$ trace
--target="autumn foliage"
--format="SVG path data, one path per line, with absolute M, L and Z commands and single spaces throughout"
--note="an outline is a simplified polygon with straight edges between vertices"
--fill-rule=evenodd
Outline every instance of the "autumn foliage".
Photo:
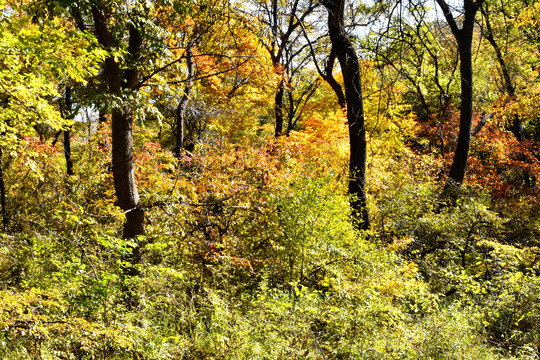
M 498 37 L 507 25 L 507 57 L 517 85 L 512 99 L 495 79 L 498 69 L 488 42 L 477 43 L 476 71 L 473 128 L 479 128 L 472 138 L 465 181 L 450 201 L 443 191 L 456 144 L 459 125 L 459 90 L 451 74 L 457 63 L 448 30 L 438 22 L 421 23 L 417 29 L 425 38 L 412 39 L 396 27 L 382 33 L 373 31 L 352 43 L 363 55 L 359 63 L 363 85 L 367 145 L 366 188 L 371 227 L 360 231 L 350 207 L 348 190 L 350 149 L 346 109 L 341 109 L 332 89 L 316 71 L 312 61 L 324 62 L 331 50 L 316 6 L 298 31 L 295 48 L 294 80 L 284 89 L 292 106 L 306 88 L 314 90 L 300 106 L 295 127 L 275 137 L 275 96 L 280 77 L 265 46 L 276 34 L 252 12 L 253 6 L 275 6 L 282 19 L 287 19 L 285 2 L 256 2 L 252 5 L 218 0 L 194 2 L 140 1 L 107 3 L 107 27 L 120 39 L 110 49 L 99 45 L 93 34 L 92 6 L 83 2 L 1 1 L 0 28 L 0 82 L 0 203 L 3 229 L 0 234 L 0 358 L 7 359 L 536 359 L 540 353 L 540 249 L 540 183 L 537 51 L 538 5 L 509 1 L 508 13 L 489 14 L 509 17 L 493 31 Z M 122 232 L 129 210 L 120 209 L 114 185 L 112 122 L 111 108 L 129 113 L 136 184 L 144 217 L 144 234 L 126 239 Z M 115 61 L 122 73 L 137 68 L 141 83 L 114 95 L 107 91 L 104 61 Z M 179 104 L 186 93 L 184 148 L 175 154 Z M 144 42 L 137 59 L 129 57 L 129 26 L 136 26 Z M 382 5 L 359 7 L 355 16 L 396 15 Z M 66 175 L 64 131 L 69 130 L 74 174 Z M 525 139 L 519 139 L 512 130 L 515 118 L 521 122 Z M 371 36 L 377 36 L 388 52 L 376 53 Z M 72 110 L 68 111 L 65 88 L 72 90 Z M 394 59 L 397 44 L 403 45 L 402 59 Z M 193 72 L 188 69 L 188 52 L 192 52 Z M 344 83 L 336 64 L 335 79 Z

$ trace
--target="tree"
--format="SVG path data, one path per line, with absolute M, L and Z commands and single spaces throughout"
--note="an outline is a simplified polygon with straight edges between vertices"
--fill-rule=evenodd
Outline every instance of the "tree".
M 126 61 L 122 65 L 113 54 L 117 49 L 119 42 L 109 28 L 110 24 L 106 19 L 110 17 L 109 11 L 103 2 L 97 2 L 92 5 L 91 11 L 94 22 L 94 31 L 99 43 L 109 54 L 105 61 L 104 68 L 109 94 L 122 102 L 111 109 L 112 133 L 112 161 L 114 182 L 118 204 L 124 212 L 126 217 L 123 229 L 123 239 L 135 239 L 140 235 L 144 235 L 144 210 L 139 201 L 139 196 L 134 171 L 133 146 L 133 119 L 131 110 L 126 102 L 125 93 L 135 88 L 139 81 L 139 74 L 137 66 L 143 42 L 139 24 L 135 22 L 130 22 L 127 27 L 127 34 L 120 32 L 117 36 L 128 36 L 128 42 L 127 53 L 125 57 Z M 138 271 L 134 264 L 140 262 L 140 247 L 136 244 L 131 255 L 127 260 L 129 264 L 125 271 L 126 275 L 133 276 L 138 275 Z
M 492 15 L 490 11 L 487 2 L 485 6 L 481 7 L 481 12 L 483 16 L 485 26 L 482 30 L 482 34 L 488 41 L 494 50 L 500 69 L 504 83 L 504 88 L 508 97 L 506 102 L 514 100 L 516 96 L 516 88 L 512 80 L 508 66 L 498 42 L 495 37 L 494 30 L 492 26 L 491 19 Z M 510 128 L 517 140 L 521 142 L 525 140 L 525 132 L 519 114 L 515 113 L 512 117 L 512 121 Z
M 410 2 L 385 3 L 379 10 L 379 17 L 387 18 L 387 24 L 383 27 L 379 26 L 372 31 L 372 35 L 367 38 L 367 50 L 372 53 L 382 76 L 387 77 L 392 80 L 396 77 L 405 83 L 407 91 L 404 95 L 423 128 L 427 129 L 429 141 L 437 144 L 441 157 L 445 157 L 447 145 L 444 136 L 448 121 L 452 117 L 453 99 L 457 91 L 454 79 L 455 73 L 458 67 L 457 50 L 452 37 L 444 23 L 430 18 L 427 7 Z
M 188 73 L 185 86 L 184 91 L 176 109 L 176 135 L 175 133 L 176 142 L 174 150 L 175 157 L 180 157 L 182 148 L 184 150 L 185 126 L 186 110 L 188 106 L 191 91 L 193 84 L 194 71 L 194 67 L 192 45 L 191 41 L 187 46 L 186 50 L 186 54 L 187 72 Z
M 328 55 L 323 59 L 324 66 L 319 65 L 319 61 L 318 57 L 321 53 L 320 49 L 316 49 L 314 42 L 310 38 L 305 26 L 301 24 L 304 37 L 309 47 L 309 51 L 316 69 L 320 77 L 329 85 L 336 96 L 338 104 L 342 110 L 346 108 L 345 99 L 345 95 L 341 86 L 338 81 L 334 78 L 333 73 L 336 57 L 335 50 L 331 47 Z
M 287 133 L 292 129 L 297 112 L 293 92 L 293 78 L 306 64 L 306 56 L 298 62 L 297 58 L 308 45 L 301 43 L 303 23 L 318 5 L 317 1 L 309 0 L 299 0 L 287 1 L 274 0 L 270 1 L 258 1 L 256 5 L 260 8 L 257 15 L 259 26 L 259 36 L 271 59 L 274 71 L 278 78 L 278 83 L 275 95 L 274 107 L 275 111 L 275 137 L 283 133 L 285 106 L 287 106 L 288 122 Z M 297 103 L 301 103 L 305 97 L 310 98 L 313 86 L 309 86 L 302 93 Z M 286 97 L 289 103 L 286 105 Z
M 67 19 L 56 16 L 37 16 L 36 11 L 45 10 L 10 1 L 1 1 L 2 19 L 0 23 L 0 51 L 3 55 L 0 65 L 0 101 L 2 109 L 0 113 L 0 200 L 2 211 L 4 230 L 8 227 L 6 194 L 3 176 L 2 151 L 7 150 L 15 152 L 20 151 L 21 138 L 35 133 L 37 128 L 46 128 L 58 131 L 70 126 L 72 121 L 69 117 L 62 117 L 55 105 L 54 100 L 60 97 L 59 90 L 64 82 L 85 83 L 87 78 L 97 73 L 99 63 L 103 57 L 103 52 L 94 46 L 94 39 L 78 31 Z
M 164 32 L 163 39 L 164 45 L 142 77 L 141 86 L 152 93 L 152 101 L 158 104 L 161 115 L 172 131 L 172 139 L 164 138 L 165 142 L 172 142 L 171 147 L 175 156 L 179 157 L 182 149 L 193 150 L 197 141 L 206 133 L 209 118 L 215 119 L 221 114 L 234 111 L 226 106 L 228 101 L 240 94 L 244 88 L 256 81 L 259 89 L 266 84 L 263 74 L 269 73 L 260 60 L 265 57 L 261 54 L 260 44 L 252 32 L 245 14 L 231 11 L 229 0 L 207 0 L 199 2 L 177 4 L 170 10 L 180 14 L 173 21 L 164 7 L 160 12 L 159 25 Z M 242 105 L 245 110 L 245 101 Z
M 64 155 L 66 162 L 66 175 L 73 175 L 73 162 L 71 154 L 71 135 L 72 125 L 68 126 L 65 126 L 63 131 L 64 139 L 63 138 Z M 71 96 L 72 90 L 70 86 L 66 86 L 65 90 L 64 101 L 60 101 L 60 111 L 63 118 L 67 120 L 73 120 L 72 98 Z M 57 137 L 59 136 L 61 132 L 57 132 Z M 54 141 L 53 144 L 54 147 Z
M 454 187 L 459 187 L 463 182 L 467 166 L 470 144 L 473 113 L 473 77 L 472 54 L 472 44 L 476 14 L 485 0 L 463 0 L 463 17 L 460 28 L 458 22 L 454 16 L 448 4 L 445 0 L 436 0 L 439 5 L 457 43 L 460 62 L 460 81 L 461 85 L 460 108 L 460 121 L 459 132 L 453 160 L 445 187 L 445 192 Z
M 325 0 L 321 2 L 328 11 L 328 29 L 333 48 L 339 61 L 343 76 L 346 101 L 348 126 L 349 130 L 350 157 L 349 168 L 349 184 L 348 188 L 353 216 L 357 221 L 359 229 L 369 229 L 369 215 L 367 209 L 367 201 L 365 187 L 366 157 L 366 130 L 365 125 L 359 59 L 346 31 L 344 24 L 344 18 L 345 0 Z

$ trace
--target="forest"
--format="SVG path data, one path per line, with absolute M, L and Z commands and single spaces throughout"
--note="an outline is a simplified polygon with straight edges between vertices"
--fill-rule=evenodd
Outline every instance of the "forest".
M 540 1 L 529 0 L 0 0 L 0 359 L 156 359 L 540 359 Z

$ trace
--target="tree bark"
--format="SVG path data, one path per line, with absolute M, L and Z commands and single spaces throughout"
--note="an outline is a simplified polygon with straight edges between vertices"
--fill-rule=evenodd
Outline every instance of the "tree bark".
M 366 134 L 360 73 L 359 59 L 353 46 L 347 35 L 344 25 L 344 0 L 326 0 L 321 2 L 328 9 L 328 27 L 333 49 L 339 61 L 344 79 L 345 96 L 346 102 L 350 144 L 349 183 L 348 187 L 351 207 L 358 229 L 369 229 L 369 215 L 367 209 L 367 201 L 365 189 L 366 155 Z
M 453 160 L 449 174 L 449 178 L 445 186 L 448 188 L 453 185 L 459 185 L 463 183 L 464 178 L 467 166 L 470 145 L 473 110 L 472 91 L 473 93 L 472 74 L 472 62 L 471 41 L 467 44 L 463 44 L 459 46 L 461 86 L 460 123 L 458 137 Z

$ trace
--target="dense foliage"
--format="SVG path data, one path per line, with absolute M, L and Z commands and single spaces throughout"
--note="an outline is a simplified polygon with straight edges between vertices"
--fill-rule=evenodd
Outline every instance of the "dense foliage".
M 361 227 L 348 192 L 350 151 L 347 114 L 334 85 L 344 82 L 326 30 L 324 6 L 309 0 L 236 2 L 223 0 L 179 1 L 0 1 L 0 202 L 3 228 L 0 233 L 0 359 L 540 359 L 540 148 L 538 38 L 540 11 L 538 3 L 519 0 L 481 1 L 474 28 L 472 64 L 474 71 L 472 132 L 465 179 L 451 196 L 444 191 L 460 128 L 459 56 L 450 28 L 428 3 L 376 1 L 364 6 L 344 4 L 345 27 L 358 54 L 367 140 L 366 189 L 370 228 Z M 138 195 L 136 207 L 125 209 L 119 202 L 114 133 L 119 119 L 126 125 Z M 125 237 L 131 211 L 143 213 L 143 233 Z M 118 72 L 118 91 L 112 91 L 113 70 Z M 98 31 L 104 24 L 111 40 Z M 72 175 L 66 172 L 66 163 L 72 163 Z

